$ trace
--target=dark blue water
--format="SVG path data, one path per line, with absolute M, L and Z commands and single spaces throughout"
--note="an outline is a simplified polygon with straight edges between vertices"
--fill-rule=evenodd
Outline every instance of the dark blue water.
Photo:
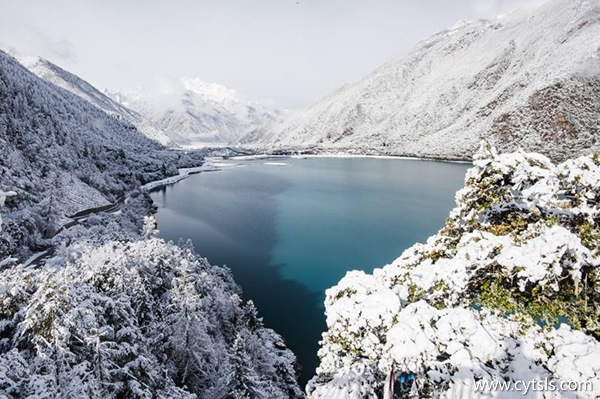
M 277 160 L 288 164 L 284 166 L 267 165 L 264 160 L 243 162 L 241 167 L 230 167 L 217 172 L 202 173 L 152 193 L 152 197 L 159 208 L 157 216 L 161 238 L 176 241 L 180 238 L 191 238 L 196 250 L 214 264 L 227 264 L 244 291 L 244 298 L 254 300 L 267 326 L 273 328 L 285 338 L 288 345 L 298 356 L 303 368 L 302 383 L 311 377 L 318 363 L 318 342 L 325 327 L 323 308 L 324 290 L 333 285 L 349 270 L 360 269 L 369 272 L 391 262 L 415 242 L 423 242 L 441 227 L 454 204 L 454 194 L 463 184 L 463 176 L 469 165 L 415 160 L 358 158 L 312 158 Z

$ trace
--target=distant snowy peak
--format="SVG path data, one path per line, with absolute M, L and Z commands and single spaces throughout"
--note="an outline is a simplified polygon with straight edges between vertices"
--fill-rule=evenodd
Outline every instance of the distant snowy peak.
M 455 31 L 463 28 L 467 25 L 471 23 L 473 21 L 463 20 L 458 20 L 450 29 L 450 31 Z
M 357 82 L 345 86 L 319 101 L 305 112 L 250 137 L 251 142 L 261 150 L 307 149 L 366 152 L 428 157 L 470 159 L 481 139 L 486 139 L 504 151 L 511 151 L 520 147 L 530 151 L 542 152 L 557 160 L 585 153 L 598 148 L 600 141 L 600 38 L 600 1 L 554 0 L 534 10 L 516 11 L 494 20 L 464 21 L 419 43 L 412 51 L 391 61 Z
M 183 78 L 159 92 L 146 92 L 140 89 L 117 92 L 110 92 L 111 98 L 141 114 L 162 130 L 177 144 L 187 146 L 221 145 L 236 142 L 242 137 L 282 118 L 283 112 L 274 106 L 249 100 L 239 95 L 237 91 L 215 83 L 209 83 L 197 78 Z
M 240 99 L 236 90 L 228 88 L 219 84 L 206 82 L 198 78 L 183 78 L 181 81 L 186 91 L 190 91 L 203 97 L 207 101 L 211 101 L 224 106 L 239 104 L 240 103 Z
M 86 81 L 74 74 L 63 69 L 47 60 L 40 57 L 22 56 L 16 57 L 20 63 L 39 77 L 82 98 L 97 107 L 111 115 L 128 122 L 138 128 L 138 130 L 150 138 L 164 145 L 168 145 L 173 144 L 169 138 L 162 132 L 151 124 L 148 120 L 138 113 L 133 111 L 104 93 L 100 91 Z

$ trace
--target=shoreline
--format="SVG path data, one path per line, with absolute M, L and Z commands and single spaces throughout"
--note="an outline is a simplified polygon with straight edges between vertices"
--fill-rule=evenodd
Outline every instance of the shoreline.
M 203 172 L 209 172 L 221 170 L 210 161 L 206 161 L 203 165 L 197 167 L 187 168 L 182 168 L 178 169 L 178 175 L 172 176 L 162 179 L 150 182 L 139 187 L 143 190 L 151 191 L 160 187 L 173 184 L 185 179 L 191 175 Z
M 289 158 L 294 159 L 317 158 L 368 158 L 381 159 L 404 160 L 432 161 L 436 162 L 465 164 L 472 164 L 473 161 L 453 159 L 443 159 L 435 158 L 387 155 L 356 154 L 344 153 L 338 153 L 334 154 L 263 154 L 247 155 L 233 156 L 226 159 L 232 160 L 245 161 L 250 160 L 273 159 L 284 159 Z
M 359 154 L 344 153 L 324 154 L 272 154 L 262 153 L 264 154 L 244 155 L 238 155 L 226 157 L 207 157 L 202 166 L 187 168 L 180 168 L 178 175 L 172 176 L 144 184 L 140 188 L 149 192 L 164 186 L 171 185 L 185 179 L 194 174 L 205 172 L 209 172 L 220 171 L 222 167 L 229 167 L 240 166 L 235 164 L 227 164 L 226 161 L 249 161 L 253 160 L 286 159 L 332 158 L 347 159 L 352 158 L 363 159 L 367 158 L 397 160 L 406 160 L 427 161 L 458 164 L 472 164 L 472 161 L 453 159 L 441 159 L 435 158 L 387 155 Z

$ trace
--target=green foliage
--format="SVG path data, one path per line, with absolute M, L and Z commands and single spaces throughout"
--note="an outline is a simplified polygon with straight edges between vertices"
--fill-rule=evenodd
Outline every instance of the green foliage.
M 338 300 L 344 297 L 350 297 L 356 294 L 357 292 L 356 290 L 351 288 L 347 288 L 338 292 L 335 298 L 337 300 Z
M 481 227 L 483 231 L 487 231 L 497 236 L 510 235 L 517 240 L 521 240 L 523 234 L 527 229 L 530 223 L 522 213 L 518 212 L 507 212 L 503 213 L 499 213 L 490 215 L 490 224 Z
M 583 245 L 592 250 L 598 250 L 600 245 L 600 230 L 597 225 L 597 223 L 592 223 L 586 220 L 580 224 L 576 225 L 576 232 L 580 239 Z
M 408 299 L 409 302 L 415 302 L 422 299 L 425 295 L 425 291 L 415 284 L 409 284 L 408 287 L 409 296 Z

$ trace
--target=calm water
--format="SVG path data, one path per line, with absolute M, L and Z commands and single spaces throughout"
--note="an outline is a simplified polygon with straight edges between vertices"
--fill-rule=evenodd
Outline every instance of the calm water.
M 422 242 L 440 228 L 454 203 L 454 193 L 462 186 L 464 174 L 469 165 L 412 160 L 360 158 L 312 158 L 277 160 L 288 165 L 267 165 L 264 160 L 242 162 L 241 166 L 225 168 L 221 171 L 199 174 L 152 193 L 152 197 L 159 208 L 157 216 L 161 237 L 176 242 L 180 237 L 192 239 L 196 250 L 214 264 L 226 264 L 243 290 L 245 299 L 253 299 L 264 319 L 265 324 L 279 332 L 298 356 L 303 366 L 302 382 L 313 376 L 317 364 L 318 342 L 325 327 L 323 308 L 324 290 L 333 285 L 349 270 L 360 269 L 369 272 L 392 261 L 415 242 Z

